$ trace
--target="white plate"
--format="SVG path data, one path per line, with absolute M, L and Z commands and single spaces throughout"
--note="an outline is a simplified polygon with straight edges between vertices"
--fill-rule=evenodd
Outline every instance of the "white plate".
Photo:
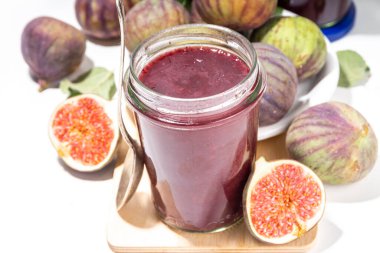
M 281 120 L 274 124 L 263 127 L 259 127 L 258 134 L 258 140 L 264 140 L 275 136 L 285 132 L 293 119 L 302 111 L 310 107 L 330 100 L 336 90 L 339 78 L 339 62 L 335 50 L 333 50 L 331 44 L 327 38 L 325 37 L 327 48 L 327 59 L 324 68 L 315 76 L 299 83 L 295 102 L 289 111 Z M 295 15 L 287 11 L 284 11 L 283 15 Z

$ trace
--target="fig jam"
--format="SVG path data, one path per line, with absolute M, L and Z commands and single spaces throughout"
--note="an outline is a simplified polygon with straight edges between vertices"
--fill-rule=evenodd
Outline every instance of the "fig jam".
M 122 87 L 127 103 L 135 112 L 145 163 L 151 184 L 152 198 L 156 210 L 162 221 L 170 226 L 184 230 L 198 232 L 220 231 L 234 224 L 242 218 L 242 195 L 245 184 L 252 169 L 252 163 L 255 157 L 258 125 L 258 105 L 266 86 L 266 78 L 261 70 L 252 44 L 243 36 L 227 28 L 203 24 L 191 24 L 168 29 L 150 38 L 132 54 L 128 77 Z
M 159 57 L 145 67 L 139 77 L 142 82 L 151 89 L 164 95 L 181 98 L 194 98 L 205 97 L 217 94 L 229 89 L 241 82 L 248 73 L 250 69 L 242 60 L 235 55 L 220 49 L 207 47 L 185 47 L 167 53 Z
M 160 215 L 167 224 L 189 230 L 210 231 L 222 226 L 231 225 L 241 218 L 242 212 L 242 194 L 245 183 L 251 170 L 251 165 L 254 155 L 257 125 L 254 120 L 257 116 L 257 110 L 249 109 L 229 118 L 224 119 L 219 122 L 206 122 L 199 126 L 184 126 L 180 128 L 174 127 L 169 124 L 163 126 L 143 117 L 138 120 L 145 152 L 145 160 L 152 184 L 152 188 L 154 203 Z M 197 98 L 214 95 L 229 89 L 242 81 L 249 71 L 249 67 L 237 56 L 220 49 L 203 47 L 188 47 L 170 52 L 156 59 L 145 67 L 139 77 L 142 82 L 151 89 L 164 95 L 182 98 Z

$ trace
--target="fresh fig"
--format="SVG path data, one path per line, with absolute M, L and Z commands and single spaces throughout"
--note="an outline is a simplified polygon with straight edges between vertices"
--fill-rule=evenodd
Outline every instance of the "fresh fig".
M 125 36 L 126 34 L 125 43 L 129 51 L 133 51 L 141 41 L 166 28 L 178 25 L 189 23 L 190 19 L 189 14 L 185 8 L 178 2 L 174 0 L 143 0 L 134 6 L 126 15 L 125 28 Z
M 201 18 L 207 23 L 209 23 L 224 26 L 240 31 L 257 28 L 263 24 L 271 17 L 275 10 L 277 5 L 277 0 L 233 0 L 235 1 L 227 0 L 193 0 L 195 7 Z
M 191 23 L 206 23 L 202 18 L 199 13 L 196 7 L 195 2 L 194 0 L 191 4 L 190 15 Z
M 366 176 L 373 167 L 376 161 L 378 148 L 377 139 L 373 130 L 367 121 L 360 113 L 350 106 L 346 104 L 338 102 L 329 102 L 310 107 L 294 119 L 287 132 L 286 139 L 286 145 L 290 156 L 311 168 L 325 182 L 331 184 L 341 184 L 354 182 L 361 179 Z
M 120 28 L 119 24 L 117 11 L 116 4 L 115 0 L 76 0 L 75 5 L 75 10 L 77 19 L 82 28 L 84 32 L 89 38 L 97 40 L 109 41 L 118 40 L 120 39 Z M 138 2 L 137 0 L 123 0 L 124 4 L 124 8 L 127 13 L 130 10 L 134 4 Z
M 300 16 L 290 17 L 277 17 L 272 18 L 261 27 L 254 32 L 252 40 L 257 42 L 261 42 L 273 45 L 279 49 L 290 59 L 296 67 L 299 80 L 301 81 L 315 75 L 322 69 L 325 64 L 327 55 L 327 49 L 324 36 L 318 26 L 308 19 Z
M 304 165 L 296 161 L 290 160 L 279 160 L 271 162 L 267 162 L 264 158 L 260 158 L 255 165 L 255 170 L 250 176 L 245 187 L 243 196 L 244 214 L 245 222 L 250 233 L 256 238 L 262 241 L 275 244 L 282 244 L 287 243 L 301 236 L 316 225 L 322 217 L 325 206 L 325 192 L 322 182 L 314 172 Z
M 76 70 L 82 62 L 84 56 L 86 45 L 86 38 L 79 30 L 68 24 L 54 18 L 48 17 L 40 17 L 29 22 L 23 30 L 21 46 L 23 58 L 29 66 L 32 75 L 38 82 L 41 86 L 41 89 L 47 88 L 48 84 L 52 82 L 57 81 L 67 76 Z
M 289 111 L 295 100 L 297 91 L 298 81 L 296 68 L 290 60 L 278 49 L 270 45 L 262 43 L 252 43 L 255 49 L 259 60 L 263 66 L 267 75 L 267 88 L 260 102 L 260 109 L 259 120 L 260 126 L 266 126 L 278 122 Z
M 59 156 L 68 166 L 76 170 L 88 172 L 98 170 L 102 168 L 111 161 L 119 139 L 119 130 L 117 122 L 114 118 L 112 105 L 106 100 L 98 96 L 86 94 L 74 97 L 66 100 L 56 108 L 51 117 L 49 128 L 49 137 Z

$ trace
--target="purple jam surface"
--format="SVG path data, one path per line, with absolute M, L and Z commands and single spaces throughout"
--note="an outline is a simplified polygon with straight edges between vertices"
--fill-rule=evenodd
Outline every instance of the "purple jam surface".
M 217 48 L 201 47 L 187 47 L 174 50 L 159 57 L 148 64 L 142 71 L 139 78 L 146 86 L 160 94 L 180 98 L 197 98 L 211 96 L 227 90 L 231 88 L 240 82 L 246 77 L 250 70 L 244 61 L 232 53 Z
M 230 226 L 242 218 L 242 193 L 248 177 L 252 170 L 252 162 L 255 157 L 257 139 L 258 119 L 258 100 L 253 103 L 244 105 L 244 109 L 232 115 L 225 112 L 220 112 L 217 123 L 211 117 L 209 122 L 202 125 L 179 125 L 161 121 L 153 115 L 147 115 L 137 110 L 137 121 L 144 152 L 144 160 L 150 179 L 154 205 L 161 219 L 167 224 L 182 229 L 193 231 L 211 231 Z M 147 86 L 155 91 L 165 95 L 183 98 L 193 98 L 209 96 L 225 91 L 242 81 L 249 71 L 249 67 L 238 57 L 225 51 L 204 47 L 189 47 L 172 51 L 154 60 L 144 68 L 139 79 Z

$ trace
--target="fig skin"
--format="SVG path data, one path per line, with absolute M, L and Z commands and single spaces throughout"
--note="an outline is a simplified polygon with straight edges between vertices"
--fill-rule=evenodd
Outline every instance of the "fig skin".
M 265 126 L 273 124 L 277 122 L 284 117 L 294 103 L 296 96 L 298 84 L 297 72 L 295 67 L 291 61 L 278 49 L 270 45 L 262 43 L 252 43 L 255 49 L 259 60 L 263 66 L 267 75 L 267 87 L 260 102 L 260 107 L 259 122 L 260 126 Z
M 202 18 L 199 13 L 196 7 L 195 2 L 194 0 L 191 5 L 190 15 L 191 21 L 191 23 L 197 23 L 202 24 L 206 23 Z
M 174 0 L 143 0 L 134 6 L 126 15 L 125 28 L 125 43 L 129 51 L 133 51 L 138 45 L 140 43 L 152 35 L 164 29 L 178 25 L 186 24 L 190 22 L 189 12 L 178 2 Z
M 52 82 L 58 81 L 75 71 L 79 66 L 83 59 L 86 47 L 86 38 L 82 32 L 70 25 L 54 18 L 48 17 L 38 17 L 27 24 L 22 33 L 21 46 L 22 54 L 24 59 L 29 66 L 31 74 L 40 84 L 42 89 L 46 88 Z
M 274 17 L 253 33 L 251 40 L 255 42 L 261 42 L 273 45 L 279 49 L 290 59 L 296 67 L 299 80 L 302 81 L 317 74 L 322 69 L 325 64 L 327 56 L 327 48 L 324 36 L 318 26 L 310 20 L 304 17 L 297 16 L 295 17 Z
M 201 0 L 193 0 L 195 7 L 201 18 L 207 23 L 225 26 L 235 30 L 242 31 L 257 28 L 263 24 L 271 17 L 275 10 L 277 5 L 277 0 Z
M 93 40 L 111 41 L 115 41 L 120 39 L 120 28 L 119 24 L 116 4 L 115 0 L 76 0 L 75 5 L 75 9 L 76 17 L 86 36 Z M 125 12 L 127 12 L 140 0 L 123 0 L 124 4 Z
M 288 129 L 286 137 L 286 146 L 290 156 L 311 168 L 320 177 L 323 182 L 330 184 L 345 184 L 355 182 L 365 177 L 374 166 L 378 152 L 378 144 L 377 139 L 373 130 L 367 121 L 360 113 L 350 106 L 346 104 L 338 102 L 329 102 L 314 106 L 308 109 L 295 118 Z

